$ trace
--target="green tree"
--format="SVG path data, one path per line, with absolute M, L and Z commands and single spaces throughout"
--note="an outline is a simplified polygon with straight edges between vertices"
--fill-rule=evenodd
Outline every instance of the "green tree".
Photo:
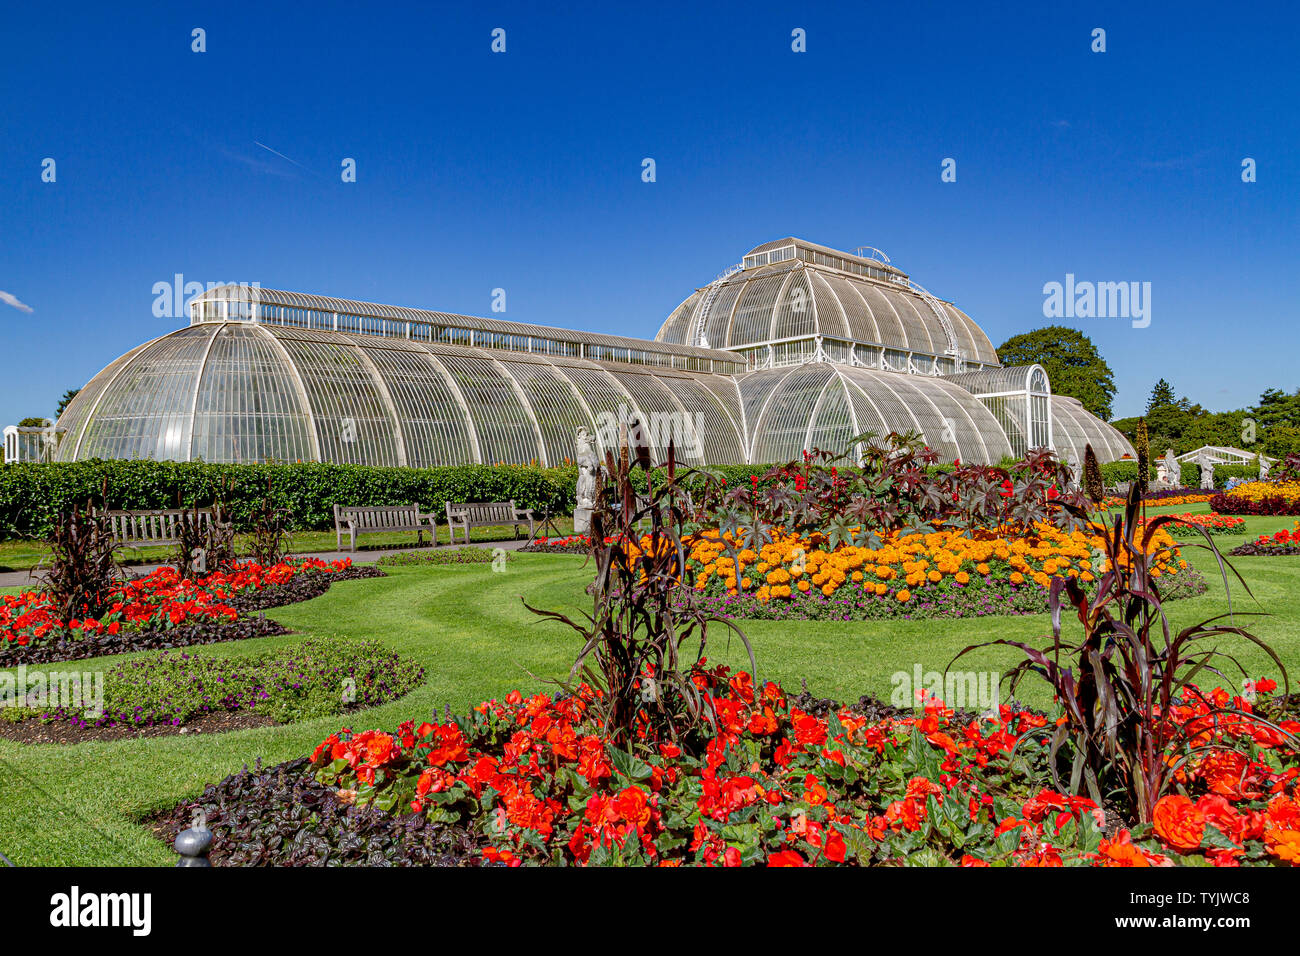
M 80 391 L 80 389 L 68 389 L 63 395 L 58 405 L 55 418 L 60 418 L 67 407 Z
M 1300 453 L 1300 428 L 1290 426 L 1280 425 L 1264 430 L 1261 434 L 1262 449 L 1266 455 L 1280 459 L 1292 454 Z
M 1206 445 L 1214 445 L 1245 448 L 1251 450 L 1243 438 L 1243 421 L 1246 415 L 1244 409 L 1219 413 L 1206 413 L 1194 418 L 1183 432 L 1180 439 L 1185 448 L 1179 449 L 1179 453 L 1192 450 Z
M 1076 330 L 1061 326 L 1049 326 L 1011 337 L 996 349 L 1003 365 L 1015 366 L 1038 363 L 1047 370 L 1053 392 L 1078 398 L 1088 410 L 1102 419 L 1110 419 L 1116 388 L 1112 371 L 1089 337 Z
M 1292 393 L 1279 389 L 1267 389 L 1261 395 L 1259 403 L 1248 410 L 1247 414 L 1254 420 L 1257 435 L 1265 453 L 1271 456 L 1280 457 L 1300 452 L 1300 388 Z
M 1148 414 L 1160 407 L 1178 404 L 1176 400 L 1173 388 L 1168 381 L 1161 377 L 1153 388 L 1146 409 Z
M 1255 418 L 1257 425 L 1261 430 L 1276 426 L 1300 427 L 1300 388 L 1291 394 L 1279 389 L 1268 389 L 1262 393 L 1259 403 L 1250 409 L 1251 416 Z
M 44 427 L 49 423 L 44 417 L 28 417 L 23 419 L 18 423 L 19 427 Z

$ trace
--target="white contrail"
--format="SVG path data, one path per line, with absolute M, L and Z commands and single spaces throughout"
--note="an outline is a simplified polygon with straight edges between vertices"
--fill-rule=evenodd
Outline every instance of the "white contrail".
M 24 312 L 31 313 L 33 309 L 8 292 L 0 290 L 0 301 Z
M 254 144 L 280 157 L 306 171 L 310 171 L 308 168 L 280 152 L 255 140 Z

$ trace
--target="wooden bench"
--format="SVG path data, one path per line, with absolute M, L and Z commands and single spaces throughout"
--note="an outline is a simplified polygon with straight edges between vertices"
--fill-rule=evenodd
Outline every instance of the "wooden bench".
M 166 509 L 162 510 L 106 510 L 97 513 L 109 519 L 111 535 L 115 542 L 126 548 L 133 549 L 158 546 L 176 546 L 180 544 L 181 521 L 186 514 L 192 518 L 196 512 L 188 509 Z M 212 524 L 213 516 L 210 510 L 198 510 L 199 527 L 205 530 Z M 206 571 L 206 550 L 200 549 L 196 557 L 194 570 L 201 572 Z M 229 523 L 221 523 L 227 528 Z
M 437 545 L 436 514 L 422 514 L 418 504 L 390 506 L 342 506 L 336 503 L 334 509 L 336 532 L 336 548 L 341 550 L 341 540 L 344 533 L 348 534 L 350 541 L 350 550 L 356 551 L 356 539 L 359 534 L 388 532 L 417 531 L 417 543 L 422 542 L 423 530 L 430 530 L 433 538 L 433 544 Z
M 513 500 L 506 502 L 496 502 L 446 503 L 446 510 L 450 533 L 451 543 L 455 544 L 455 535 L 457 527 L 463 528 L 466 545 L 470 543 L 469 530 L 474 527 L 482 527 L 512 525 L 517 530 L 527 523 L 531 539 L 534 532 L 535 519 L 531 510 L 518 508 Z

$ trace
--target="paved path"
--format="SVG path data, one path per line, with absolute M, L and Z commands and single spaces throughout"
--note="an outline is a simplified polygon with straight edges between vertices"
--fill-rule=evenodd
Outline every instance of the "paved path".
M 308 553 L 300 556 L 318 558 L 329 563 L 350 556 L 356 564 L 370 564 L 385 556 L 410 551 L 430 551 L 429 547 L 403 547 L 383 549 L 379 548 L 369 549 L 363 547 L 356 552 L 333 551 Z M 34 583 L 29 570 L 0 572 L 0 587 L 27 587 Z M 493 548 L 500 547 L 506 550 L 516 550 L 527 544 L 527 539 L 473 542 L 473 546 Z M 162 562 L 126 566 L 124 570 L 131 577 L 141 577 L 160 567 L 167 566 Z M 450 549 L 453 545 L 438 545 L 438 550 Z M 462 541 L 455 547 L 465 547 Z

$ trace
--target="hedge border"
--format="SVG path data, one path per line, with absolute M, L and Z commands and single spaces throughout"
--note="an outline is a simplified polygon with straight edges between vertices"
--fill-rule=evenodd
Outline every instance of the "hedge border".
M 275 505 L 291 511 L 293 531 L 333 529 L 333 503 L 370 506 L 416 503 L 442 516 L 446 501 L 516 501 L 519 507 L 571 515 L 576 493 L 577 467 L 560 467 L 463 465 L 425 468 L 380 467 L 318 463 L 222 464 L 141 460 L 90 460 L 72 463 L 19 463 L 0 466 L 0 538 L 48 535 L 56 514 L 87 502 L 115 509 L 142 510 L 211 505 L 222 482 L 229 484 L 224 503 L 226 513 L 240 532 L 251 529 L 254 512 L 269 492 Z M 714 468 L 730 483 L 747 482 L 752 474 L 763 474 L 770 466 L 737 465 Z

